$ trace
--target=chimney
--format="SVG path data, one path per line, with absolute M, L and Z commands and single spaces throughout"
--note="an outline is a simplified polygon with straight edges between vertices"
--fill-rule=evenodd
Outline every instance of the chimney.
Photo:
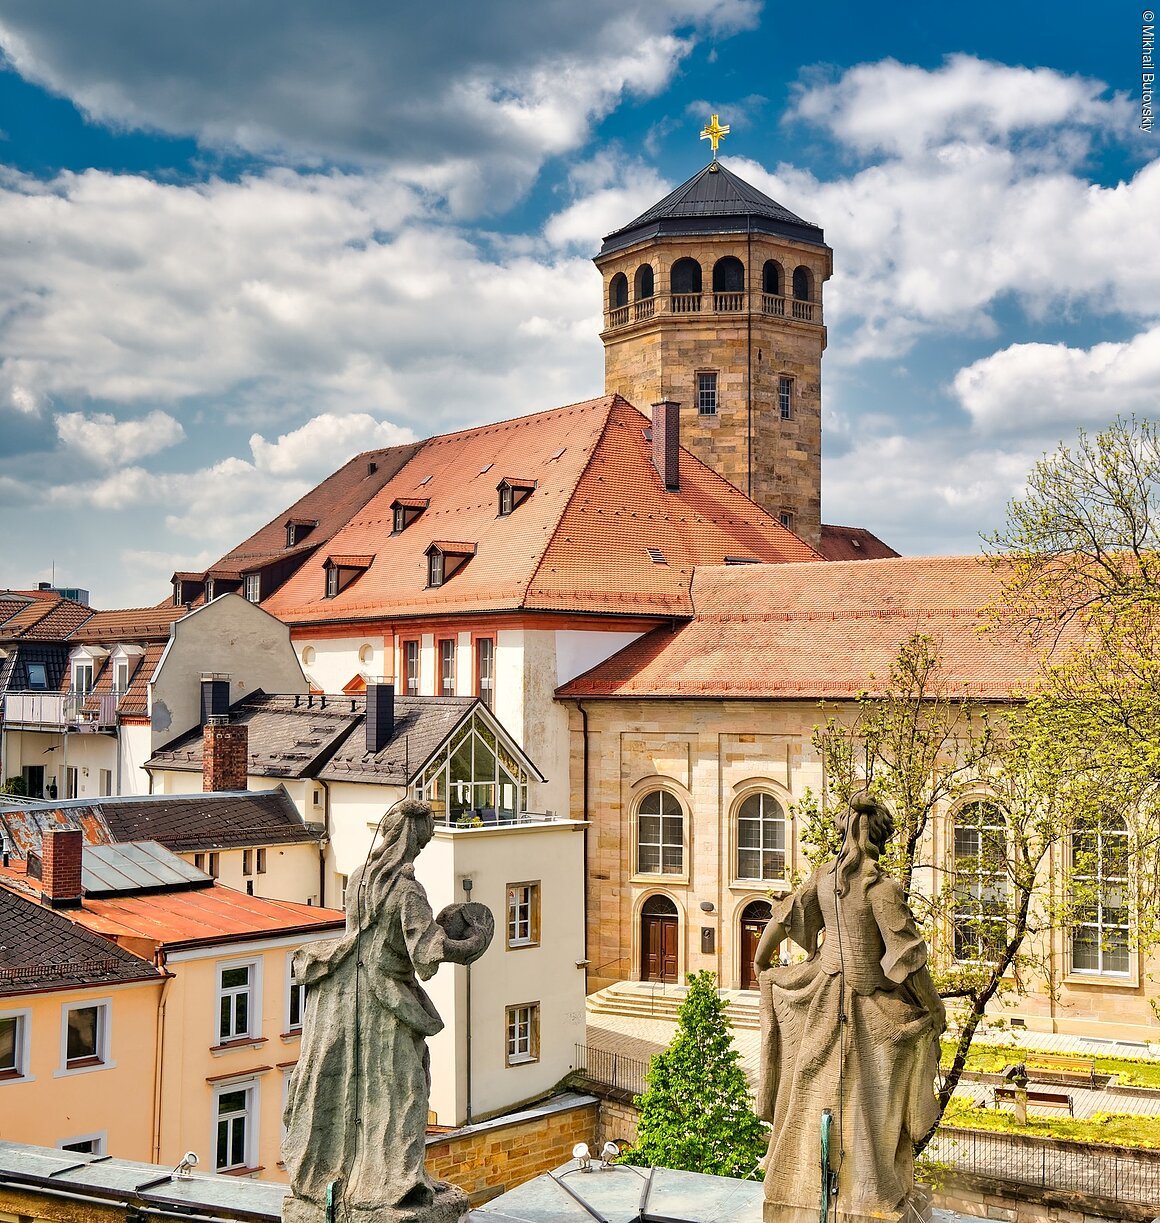
M 83 837 L 80 828 L 62 827 L 43 831 L 41 847 L 41 871 L 42 903 L 54 908 L 79 908 L 82 902 L 82 869 Z
M 366 696 L 366 751 L 373 754 L 380 752 L 390 740 L 394 730 L 394 688 L 393 683 L 375 682 L 367 685 Z
M 204 673 L 201 677 L 201 700 L 200 723 L 204 727 L 211 718 L 228 717 L 230 700 L 230 684 L 228 675 Z
M 680 444 L 679 401 L 664 400 L 653 404 L 652 439 L 653 461 L 664 483 L 666 490 L 675 491 L 679 489 L 679 454 Z
M 207 720 L 203 734 L 203 792 L 242 791 L 247 790 L 248 774 L 248 727 L 241 723 L 230 723 L 227 715 L 214 715 Z

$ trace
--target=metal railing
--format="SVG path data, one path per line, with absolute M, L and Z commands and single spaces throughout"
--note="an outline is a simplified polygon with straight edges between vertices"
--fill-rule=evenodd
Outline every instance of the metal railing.
M 111 727 L 116 725 L 116 709 L 123 694 L 111 692 L 96 694 L 26 691 L 5 694 L 3 701 L 4 720 L 6 724 L 56 728 L 78 725 L 82 726 Z
M 1081 1193 L 1113 1203 L 1135 1203 L 1154 1208 L 1160 1201 L 1160 1162 L 1151 1151 L 1136 1157 L 1117 1149 L 1075 1142 L 1057 1142 L 942 1126 L 924 1153 L 924 1162 L 934 1165 L 926 1177 L 937 1181 L 939 1165 L 958 1173 L 1043 1189 Z
M 574 1071 L 594 1083 L 638 1095 L 643 1094 L 647 1087 L 646 1078 L 650 1063 L 614 1052 L 577 1044 L 574 1053 Z
M 472 831 L 484 828 L 509 828 L 517 826 L 550 823 L 566 820 L 569 816 L 527 811 L 514 812 L 487 808 L 481 808 L 474 811 L 469 810 L 451 814 L 445 813 L 435 814 L 435 827 Z

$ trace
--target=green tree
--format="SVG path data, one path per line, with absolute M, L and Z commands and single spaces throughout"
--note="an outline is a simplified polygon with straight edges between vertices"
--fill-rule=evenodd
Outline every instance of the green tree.
M 894 816 L 895 836 L 881 864 L 898 879 L 932 952 L 931 970 L 940 993 L 948 1002 L 952 1055 L 939 1088 L 940 1116 L 962 1076 L 972 1041 L 991 1003 L 1010 992 L 1025 989 L 1031 979 L 1052 989 L 1051 933 L 1067 925 L 1080 898 L 1071 891 L 1062 896 L 1047 886 L 1049 857 L 1071 834 L 1083 782 L 1063 767 L 1055 724 L 1035 701 L 996 714 L 947 681 L 933 640 L 918 633 L 902 643 L 887 678 L 868 677 L 873 687 L 815 729 L 814 738 L 828 783 L 825 795 L 807 794 L 796 807 L 808 856 L 816 866 L 838 851 L 832 812 L 862 789 L 885 801 Z M 934 820 L 949 808 L 956 811 L 949 856 L 935 837 Z
M 640 1114 L 637 1144 L 625 1157 L 631 1162 L 710 1174 L 741 1177 L 753 1174 L 766 1151 L 768 1136 L 765 1125 L 753 1114 L 748 1086 L 732 1038 L 725 1003 L 718 994 L 715 975 L 708 971 L 688 975 L 688 992 L 679 1010 L 677 1031 L 667 1049 L 653 1058 L 647 1076 L 647 1091 L 636 1099 Z

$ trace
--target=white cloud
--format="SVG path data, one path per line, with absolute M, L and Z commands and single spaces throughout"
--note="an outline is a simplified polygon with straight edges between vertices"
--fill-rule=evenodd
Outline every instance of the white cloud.
M 905 157 L 950 143 L 1006 143 L 1013 135 L 1039 132 L 1047 138 L 1044 151 L 1057 146 L 1060 134 L 1080 128 L 1124 128 L 1131 123 L 1131 103 L 1123 93 L 1108 97 L 1107 85 L 1097 80 L 1062 74 L 1051 69 L 1010 66 L 961 54 L 948 56 L 942 68 L 932 71 L 890 59 L 854 66 L 833 83 L 802 86 L 787 119 L 802 119 L 826 128 L 837 141 L 862 153 L 880 153 Z
M 338 455 L 350 457 L 361 451 L 396 445 L 414 440 L 412 430 L 400 428 L 388 422 L 381 422 L 366 414 L 340 416 L 327 413 L 314 418 L 298 429 L 281 436 L 272 444 L 258 433 L 249 438 L 255 465 L 259 470 L 280 476 L 316 473 L 325 474 L 334 469 L 343 461 Z
M 1104 427 L 1115 414 L 1155 414 L 1156 389 L 1160 384 L 1160 325 L 1122 343 L 1104 342 L 1085 350 L 1060 344 L 1029 343 L 1012 345 L 960 370 L 954 378 L 953 391 L 981 434 L 1037 433 L 1052 442 L 1059 432 L 1085 423 Z
M 590 189 L 548 220 L 544 228 L 544 236 L 553 247 L 574 249 L 590 256 L 597 251 L 604 237 L 627 223 L 667 194 L 673 188 L 651 169 L 636 163 L 618 166 L 614 175 L 611 167 L 590 174 L 586 184 Z M 607 177 L 615 181 L 600 181 Z
M 103 466 L 119 466 L 156 453 L 181 441 L 186 435 L 179 422 L 167 413 L 156 410 L 139 419 L 119 421 L 111 414 L 101 413 L 90 416 L 77 412 L 58 415 L 55 420 L 57 434 L 62 444 L 85 458 Z
M 447 0 L 400 15 L 397 6 L 302 0 L 204 0 L 193 10 L 181 0 L 128 0 L 99 10 L 85 0 L 64 0 L 49 13 L 38 6 L 8 11 L 0 22 L 0 47 L 19 73 L 73 100 L 93 121 L 197 137 L 205 145 L 304 163 L 389 165 L 404 178 L 439 188 L 459 211 L 493 210 L 510 204 L 530 182 L 544 158 L 574 149 L 586 139 L 593 121 L 607 115 L 626 95 L 651 96 L 664 87 L 697 40 L 753 26 L 760 8 L 758 0 L 653 0 L 647 5 L 626 6 L 619 0 L 529 5 L 523 0 L 490 0 L 484 12 L 475 0 Z

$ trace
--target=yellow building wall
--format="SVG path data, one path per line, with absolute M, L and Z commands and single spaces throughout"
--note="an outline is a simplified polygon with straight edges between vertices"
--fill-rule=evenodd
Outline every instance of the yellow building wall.
M 757 881 L 736 878 L 736 812 L 740 801 L 755 788 L 773 794 L 786 811 L 809 789 L 820 795 L 826 786 L 821 762 L 810 736 L 821 717 L 816 701 L 585 700 L 589 733 L 588 982 L 590 992 L 617 981 L 641 979 L 641 906 L 658 892 L 673 900 L 678 910 L 678 980 L 688 972 L 711 970 L 724 988 L 741 988 L 741 912 L 748 903 L 788 891 L 789 881 Z M 1022 1020 L 1028 1029 L 1136 1041 L 1160 1041 L 1160 1021 L 1149 1003 L 1150 974 L 1160 965 L 1134 951 L 1128 976 L 1070 974 L 1067 931 L 1056 930 L 1030 949 L 1048 967 L 1046 975 L 1023 975 L 992 1009 L 994 1018 Z M 636 874 L 635 814 L 642 796 L 659 786 L 677 797 L 686 813 L 683 870 L 678 874 Z M 571 709 L 571 768 L 572 818 L 583 819 L 583 733 L 579 712 Z M 935 820 L 921 858 L 943 872 L 953 870 L 953 832 L 946 817 Z M 809 872 L 795 820 L 787 830 L 787 876 Z M 1057 851 L 1042 879 L 1043 898 L 1065 883 Z M 950 922 L 934 936 L 934 956 L 947 956 Z M 702 930 L 712 930 L 713 950 L 702 950 Z M 915 873 L 919 887 L 929 886 L 930 869 Z
M 105 1152 L 120 1158 L 147 1160 L 151 1157 L 157 1008 L 163 982 L 153 981 L 0 997 L 0 1017 L 24 1012 L 28 1048 L 27 1077 L 0 1080 L 0 1139 L 56 1147 L 63 1142 L 100 1134 L 105 1136 Z M 109 1024 L 106 1065 L 78 1070 L 63 1069 L 64 1011 L 71 1005 L 90 1005 L 107 1001 Z M 132 1102 L 132 1106 L 118 1107 L 116 1101 Z

